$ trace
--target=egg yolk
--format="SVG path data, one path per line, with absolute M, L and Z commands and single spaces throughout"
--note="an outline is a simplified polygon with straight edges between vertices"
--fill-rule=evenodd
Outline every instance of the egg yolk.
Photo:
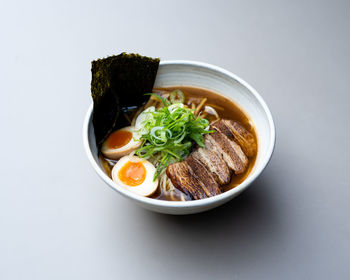
M 129 161 L 122 167 L 118 173 L 119 179 L 125 184 L 129 186 L 137 186 L 143 183 L 146 177 L 146 169 L 143 164 L 142 162 L 131 162 Z
M 109 148 L 114 149 L 116 149 L 124 146 L 129 143 L 132 138 L 133 134 L 129 131 L 123 130 L 119 130 L 114 132 L 109 136 L 107 144 Z

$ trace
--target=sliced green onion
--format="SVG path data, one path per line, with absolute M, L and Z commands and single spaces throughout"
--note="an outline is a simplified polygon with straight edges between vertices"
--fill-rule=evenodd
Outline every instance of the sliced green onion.
M 170 101 L 172 104 L 177 103 L 184 103 L 185 99 L 185 95 L 184 94 L 181 90 L 178 89 L 173 91 L 170 94 Z
M 140 128 L 141 140 L 143 140 L 141 147 L 136 150 L 136 154 L 140 157 L 152 160 L 156 167 L 156 172 L 154 176 L 154 180 L 165 170 L 168 165 L 174 162 L 180 161 L 186 158 L 190 154 L 193 143 L 204 146 L 204 142 L 203 135 L 213 131 L 209 131 L 209 121 L 195 116 L 193 110 L 184 107 L 182 103 L 185 99 L 183 92 L 179 90 L 175 90 L 170 95 L 171 104 L 168 99 L 156 94 L 148 94 L 154 96 L 162 102 L 163 107 L 152 111 L 147 112 L 147 116 L 144 117 Z

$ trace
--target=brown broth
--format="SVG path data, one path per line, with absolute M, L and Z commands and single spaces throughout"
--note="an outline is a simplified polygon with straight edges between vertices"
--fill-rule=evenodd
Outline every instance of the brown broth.
M 171 91 L 177 89 L 179 89 L 183 91 L 185 95 L 185 105 L 190 99 L 194 100 L 198 100 L 198 104 L 202 98 L 207 98 L 206 105 L 214 107 L 221 118 L 234 120 L 239 122 L 248 130 L 253 134 L 257 143 L 257 138 L 254 127 L 248 117 L 238 105 L 234 103 L 231 99 L 209 90 L 195 87 L 183 86 L 178 86 L 176 87 L 155 88 L 154 91 Z M 223 186 L 223 190 L 227 191 L 237 186 L 245 180 L 251 171 L 256 161 L 256 154 L 249 158 L 249 164 L 245 173 L 238 175 L 233 175 L 229 184 Z M 181 200 L 180 191 L 176 190 L 174 195 L 172 196 L 158 189 L 151 197 L 155 199 L 166 200 Z M 111 170 L 116 161 L 107 159 L 100 155 L 101 162 L 108 176 L 111 177 Z

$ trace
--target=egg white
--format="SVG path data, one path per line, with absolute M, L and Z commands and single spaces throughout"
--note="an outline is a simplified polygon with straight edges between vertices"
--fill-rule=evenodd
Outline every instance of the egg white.
M 113 181 L 120 186 L 127 190 L 142 196 L 149 196 L 155 192 L 158 186 L 158 178 L 153 182 L 153 178 L 156 171 L 156 169 L 153 164 L 146 160 L 135 156 L 124 156 L 119 160 L 113 168 L 111 173 Z M 136 186 L 130 186 L 121 181 L 119 177 L 119 172 L 124 165 L 131 161 L 132 162 L 141 162 L 146 170 L 146 176 L 144 181 L 140 185 Z
M 142 143 L 142 141 L 138 140 L 135 139 L 135 128 L 134 126 L 131 126 L 120 129 L 119 131 L 123 130 L 124 131 L 128 131 L 132 133 L 132 137 L 130 141 L 125 145 L 121 147 L 113 149 L 107 146 L 108 139 L 104 142 L 101 148 L 101 153 L 102 151 L 103 155 L 110 159 L 114 159 L 116 160 L 124 156 L 129 154 L 133 151 L 140 147 Z

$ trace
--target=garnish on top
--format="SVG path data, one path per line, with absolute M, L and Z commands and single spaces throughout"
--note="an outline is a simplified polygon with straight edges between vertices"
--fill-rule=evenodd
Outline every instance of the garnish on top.
M 163 107 L 156 109 L 152 106 L 143 111 L 137 118 L 135 128 L 141 140 L 143 140 L 142 146 L 136 150 L 136 155 L 143 158 L 149 159 L 156 164 L 157 168 L 156 172 L 154 176 L 154 180 L 165 170 L 168 165 L 174 162 L 180 161 L 186 158 L 190 154 L 192 146 L 195 143 L 204 148 L 203 135 L 212 132 L 208 130 L 209 126 L 209 121 L 199 116 L 196 117 L 193 109 L 188 108 L 183 104 L 184 100 L 184 95 L 179 89 L 171 93 L 169 98 L 170 102 L 168 99 L 156 94 L 150 94 L 162 102 Z

